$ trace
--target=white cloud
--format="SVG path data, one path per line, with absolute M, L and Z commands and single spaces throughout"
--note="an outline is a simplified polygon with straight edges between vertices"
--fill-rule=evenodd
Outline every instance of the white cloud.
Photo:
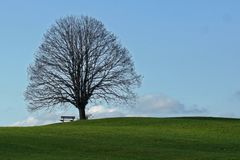
M 36 126 L 49 124 L 56 123 L 60 122 L 60 119 L 61 115 L 76 115 L 69 112 L 37 112 L 39 113 L 32 114 L 28 116 L 25 120 L 21 120 L 16 122 L 9 126 Z
M 160 112 L 173 113 L 182 112 L 180 111 L 184 110 L 184 105 L 177 101 L 171 98 L 166 96 L 152 95 L 147 95 L 142 97 L 138 100 L 136 110 L 138 110 L 142 113 L 156 113 Z
M 163 95 L 146 95 L 144 96 L 138 98 L 138 99 L 135 107 L 123 107 L 125 108 L 115 107 L 110 108 L 100 105 L 91 107 L 88 111 L 88 113 L 93 115 L 93 118 L 112 117 L 116 117 L 135 116 L 143 116 L 158 117 L 177 116 L 181 116 L 202 115 L 207 113 L 206 109 L 200 108 L 196 105 L 191 106 L 187 107 L 182 103 L 170 97 Z
M 56 116 L 49 116 L 54 114 L 46 113 L 48 114 L 36 115 L 31 115 L 24 120 L 18 121 L 12 124 L 11 126 L 33 126 L 44 125 L 54 123 L 58 122 L 57 121 Z
M 206 112 L 206 110 L 198 107 L 197 105 L 194 105 L 190 107 L 186 107 L 184 104 L 179 101 L 167 96 L 163 95 L 147 95 L 143 96 L 138 99 L 136 107 L 129 111 L 132 112 L 134 114 L 139 114 L 149 116 L 166 116 L 188 114 L 186 115 L 193 114 L 201 114 Z
M 87 108 L 86 113 L 88 115 L 93 115 L 89 117 L 92 119 L 111 117 L 116 117 L 137 116 L 161 117 L 178 116 L 196 116 L 206 115 L 207 112 L 206 109 L 200 108 L 196 105 L 190 106 L 185 105 L 179 101 L 167 96 L 163 95 L 144 95 L 146 96 L 139 97 L 135 107 L 106 107 L 102 105 L 91 106 Z M 19 121 L 11 125 L 13 126 L 29 126 L 42 125 L 59 122 L 60 116 L 63 115 L 73 115 L 78 117 L 78 112 L 70 110 L 72 111 L 68 112 L 55 112 L 57 113 L 42 112 L 37 114 L 31 115 L 25 120 Z
M 125 115 L 118 107 L 112 108 L 105 107 L 101 105 L 96 105 L 98 106 L 94 106 L 90 107 L 87 111 L 87 114 L 92 115 L 89 117 L 94 119 L 96 118 L 111 117 L 124 117 Z
M 29 117 L 25 120 L 20 121 L 16 122 L 10 126 L 33 126 L 38 125 L 39 121 L 39 120 L 34 117 L 31 116 Z

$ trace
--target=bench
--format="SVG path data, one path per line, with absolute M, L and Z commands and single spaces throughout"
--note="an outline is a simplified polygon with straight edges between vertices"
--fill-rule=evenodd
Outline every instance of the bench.
M 67 119 L 70 119 L 70 121 L 74 121 L 75 117 L 76 116 L 61 116 L 61 117 L 60 121 L 64 122 L 66 118 Z

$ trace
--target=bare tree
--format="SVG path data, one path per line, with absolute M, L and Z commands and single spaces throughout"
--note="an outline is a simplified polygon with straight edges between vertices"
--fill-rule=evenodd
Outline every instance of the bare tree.
M 73 16 L 69 16 L 58 20 L 56 22 L 46 33 L 42 42 L 35 56 L 35 61 L 29 68 L 29 72 L 30 82 L 25 93 L 25 98 L 29 103 L 28 108 L 30 111 L 34 111 L 45 108 L 46 109 L 63 106 L 63 104 L 69 103 L 76 107 L 79 111 L 80 119 L 86 119 L 85 111 L 86 105 L 90 102 L 99 102 L 106 101 L 107 103 L 112 101 L 117 102 L 129 102 L 135 98 L 134 88 L 138 87 L 141 82 L 141 76 L 136 73 L 134 68 L 134 64 L 128 50 L 121 45 L 114 34 L 106 30 L 103 24 L 99 21 L 93 18 L 86 16 L 77 17 Z

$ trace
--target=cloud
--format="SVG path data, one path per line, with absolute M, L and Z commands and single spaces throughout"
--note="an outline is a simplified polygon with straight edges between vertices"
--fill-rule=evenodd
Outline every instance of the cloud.
M 160 114 L 161 115 L 166 114 L 164 115 L 171 114 L 183 114 L 202 113 L 206 111 L 205 109 L 201 109 L 196 105 L 190 106 L 192 107 L 187 107 L 182 103 L 180 101 L 176 100 L 175 99 L 165 95 L 146 95 L 141 97 L 140 97 L 137 102 L 137 104 L 133 111 L 137 113 L 142 113 L 150 116 L 152 115 L 156 115 Z
M 26 119 L 27 120 L 18 121 L 11 125 L 12 126 L 33 126 L 38 125 L 39 121 L 39 120 L 34 117 L 31 116 Z
M 144 116 L 154 117 L 158 117 L 181 116 L 192 116 L 197 115 L 197 116 L 206 114 L 207 110 L 203 108 L 199 108 L 197 105 L 187 106 L 175 99 L 165 95 L 147 95 L 138 97 L 137 102 L 135 107 L 108 107 L 101 105 L 90 106 L 86 110 L 86 115 L 91 115 L 90 119 L 113 117 Z M 31 126 L 42 125 L 59 122 L 60 116 L 63 115 L 73 115 L 78 117 L 78 112 L 74 110 L 66 112 L 47 113 L 43 112 L 38 114 L 31 115 L 27 118 L 25 120 L 19 121 L 10 126 Z
M 90 107 L 88 111 L 89 115 L 90 114 L 94 116 L 92 118 L 113 117 L 117 117 L 136 116 L 144 116 L 157 117 L 178 116 L 182 116 L 187 115 L 185 116 L 196 115 L 202 115 L 207 113 L 207 110 L 203 108 L 199 108 L 197 105 L 193 105 L 189 107 L 188 107 L 179 101 L 167 96 L 163 95 L 146 95 L 144 96 L 138 98 L 138 99 L 135 107 L 123 107 L 125 108 L 117 107 L 110 107 L 112 108 L 105 107 L 101 105 Z
M 21 120 L 16 122 L 9 126 L 36 126 L 49 124 L 61 122 L 58 120 L 60 120 L 60 116 L 63 115 L 72 115 L 72 113 L 60 112 L 55 112 L 57 113 L 51 112 L 41 112 L 33 114 L 32 114 L 28 116 L 25 120 Z
M 157 113 L 161 112 L 168 113 L 174 113 L 185 112 L 185 109 L 183 104 L 178 101 L 175 100 L 169 97 L 161 95 L 147 95 L 140 98 L 137 103 L 136 111 L 137 111 L 141 113 Z
M 120 108 L 116 107 L 112 108 L 105 107 L 101 105 L 96 105 L 98 106 L 93 106 L 91 107 L 87 110 L 87 114 L 92 115 L 89 117 L 94 119 L 97 118 L 101 118 L 105 117 L 103 118 L 112 117 L 123 117 L 127 115 L 121 111 Z

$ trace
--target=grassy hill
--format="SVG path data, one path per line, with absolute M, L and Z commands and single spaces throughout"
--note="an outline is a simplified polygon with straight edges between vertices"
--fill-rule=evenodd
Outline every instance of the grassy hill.
M 149 160 L 240 160 L 240 120 L 232 119 L 210 118 L 120 118 L 110 119 L 92 120 L 36 127 L 9 127 L 0 128 L 0 159 L 3 160 L 77 160 L 142 160 L 144 159 Z

